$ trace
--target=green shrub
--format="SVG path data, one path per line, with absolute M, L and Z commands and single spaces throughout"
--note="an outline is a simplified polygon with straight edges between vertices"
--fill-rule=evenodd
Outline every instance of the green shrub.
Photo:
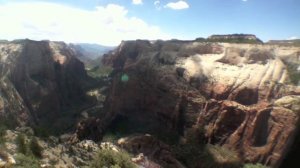
M 188 144 L 180 145 L 175 148 L 175 152 L 177 159 L 187 166 L 191 168 L 195 167 L 200 168 L 240 168 L 242 164 L 238 156 L 235 152 L 220 146 L 207 144 L 208 145 L 199 144 L 195 144 L 191 143 L 193 144 Z
M 109 132 L 107 133 L 103 136 L 103 137 L 102 141 L 105 142 L 110 142 L 114 143 L 118 141 L 117 140 L 121 137 L 116 134 L 111 133 L 113 132 Z
M 202 145 L 202 147 L 205 143 L 205 135 L 204 137 L 205 132 L 203 127 L 192 127 L 194 128 L 190 128 L 185 131 L 185 135 L 187 143 L 188 144 L 195 144 Z
M 38 142 L 37 138 L 33 137 L 30 142 L 30 145 L 29 146 L 31 151 L 33 155 L 39 158 L 43 157 L 42 156 L 42 150 L 43 150 L 39 143 Z
M 208 39 L 202 38 L 197 38 L 196 41 L 201 42 L 217 42 L 232 43 L 238 43 L 253 44 L 262 44 L 263 42 L 258 39 L 257 40 L 255 39 L 246 39 L 242 37 L 240 38 L 228 38 L 230 39 L 222 38 L 213 39 L 207 38 Z
M 131 162 L 131 158 L 129 154 L 127 152 L 123 151 L 117 152 L 113 150 L 109 149 L 104 149 L 100 150 L 92 162 L 90 167 L 93 168 L 101 168 L 105 167 L 110 168 L 136 168 L 135 164 Z
M 212 145 L 208 144 L 206 147 L 206 153 L 205 153 L 208 157 L 213 159 L 215 163 L 215 165 L 210 168 L 240 168 L 242 164 L 240 159 L 235 151 L 228 149 L 225 147 L 217 145 Z M 211 162 L 207 162 L 207 164 L 209 163 Z M 205 158 L 207 158 L 206 156 Z
M 39 168 L 40 166 L 39 167 L 39 162 L 35 157 L 31 155 L 17 154 L 15 158 L 16 162 L 16 166 L 15 164 L 14 168 Z
M 113 69 L 111 68 L 113 67 L 102 65 L 98 66 L 96 66 L 89 70 L 88 71 L 88 75 L 94 78 L 98 78 L 105 77 L 110 75 Z
M 287 68 L 291 82 L 291 83 L 295 85 L 299 85 L 300 79 L 300 72 L 297 70 L 300 65 L 296 64 L 287 64 Z
M 7 129 L 8 128 L 4 125 L 0 125 L 0 144 L 6 143 L 5 142 L 5 137 L 4 139 L 5 133 L 5 132 Z
M 173 146 L 173 151 L 177 159 L 181 162 L 188 167 L 199 167 L 199 162 L 202 162 L 199 159 L 203 152 L 203 146 L 202 146 L 195 144 L 178 144 L 180 145 Z
M 202 156 L 205 150 L 205 146 L 204 133 L 202 128 L 194 127 L 196 128 L 191 128 L 186 130 L 185 133 L 186 143 L 184 144 L 178 144 L 173 146 L 173 148 L 176 158 L 186 165 L 188 167 L 199 167 L 200 162 L 200 156 Z
M 248 163 L 244 165 L 243 168 L 269 168 L 259 163 L 255 164 Z
M 39 162 L 38 158 L 41 158 L 42 156 L 42 148 L 39 144 L 37 138 L 33 137 L 32 138 L 28 143 L 25 135 L 23 134 L 18 134 L 16 140 L 17 150 L 18 152 L 15 158 L 16 162 L 16 168 L 39 168 Z
M 34 135 L 40 137 L 44 138 L 48 138 L 50 134 L 50 130 L 44 127 L 40 126 L 35 126 L 34 128 L 33 126 L 34 134 Z
M 21 153 L 25 155 L 27 155 L 29 152 L 28 145 L 27 147 L 26 140 L 24 134 L 18 134 L 17 138 L 16 139 L 17 148 L 19 153 Z

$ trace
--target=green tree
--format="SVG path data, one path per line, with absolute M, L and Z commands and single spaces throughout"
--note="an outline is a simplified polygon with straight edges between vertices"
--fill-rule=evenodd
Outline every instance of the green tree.
M 33 137 L 31 140 L 30 145 L 30 149 L 33 155 L 39 158 L 43 157 L 42 156 L 42 152 L 43 150 L 42 148 L 38 142 L 37 138 Z
M 17 139 L 16 137 L 16 142 L 18 150 L 18 152 L 24 154 L 24 155 L 28 154 L 29 150 L 28 149 L 28 145 L 27 147 L 26 140 L 24 134 L 18 134 Z

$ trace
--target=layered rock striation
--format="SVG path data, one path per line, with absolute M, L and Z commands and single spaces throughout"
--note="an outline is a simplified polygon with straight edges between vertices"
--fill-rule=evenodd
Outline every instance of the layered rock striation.
M 149 127 L 149 119 L 154 126 L 159 126 L 158 131 L 168 130 L 176 132 L 183 137 L 189 128 L 203 128 L 205 138 L 208 143 L 220 145 L 237 151 L 242 160 L 246 162 L 257 162 L 274 167 L 278 167 L 290 149 L 298 130 L 300 106 L 300 87 L 291 82 L 292 74 L 299 74 L 299 70 L 293 71 L 289 68 L 291 64 L 298 66 L 300 61 L 300 48 L 288 46 L 280 46 L 256 44 L 242 44 L 214 43 L 191 41 L 137 41 L 125 41 L 113 52 L 105 57 L 103 62 L 114 67 L 112 83 L 105 107 L 108 113 L 102 121 L 100 130 L 104 129 L 119 116 L 131 118 L 138 122 L 143 122 Z

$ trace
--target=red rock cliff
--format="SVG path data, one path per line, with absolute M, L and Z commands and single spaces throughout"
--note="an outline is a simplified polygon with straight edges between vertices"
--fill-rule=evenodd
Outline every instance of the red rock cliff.
M 168 129 L 176 132 L 184 136 L 186 129 L 193 127 L 203 127 L 205 131 L 205 137 L 209 143 L 221 145 L 236 150 L 245 162 L 259 162 L 274 167 L 278 167 L 288 151 L 297 133 L 299 120 L 299 100 L 300 88 L 291 84 L 290 80 L 289 63 L 293 60 L 300 64 L 299 54 L 300 48 L 247 44 L 206 43 L 194 42 L 168 41 L 138 41 L 125 41 L 113 52 L 105 57 L 103 62 L 113 66 L 114 70 L 112 84 L 106 104 L 107 114 L 103 121 L 104 128 L 119 115 L 135 118 L 146 123 L 151 119 L 162 129 Z

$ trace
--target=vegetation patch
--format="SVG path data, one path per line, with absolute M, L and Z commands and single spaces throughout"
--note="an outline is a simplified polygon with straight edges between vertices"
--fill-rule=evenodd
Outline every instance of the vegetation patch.
M 45 127 L 39 126 L 34 126 L 33 129 L 35 137 L 36 136 L 44 138 L 47 138 L 51 135 L 50 130 Z
M 206 149 L 210 156 L 211 155 L 216 164 L 216 166 L 224 168 L 226 167 L 230 168 L 239 167 L 241 166 L 241 162 L 236 152 L 233 151 L 221 146 L 215 145 L 208 145 L 207 144 Z
M 113 69 L 112 67 L 103 65 L 99 65 L 97 66 L 96 66 L 92 68 L 89 70 L 88 71 L 88 75 L 94 78 L 98 78 L 105 77 L 109 76 Z
M 254 44 L 260 44 L 261 42 L 256 41 L 258 40 L 246 39 L 241 38 L 237 39 L 207 39 L 207 42 L 217 42 L 232 43 L 239 43 Z
M 242 163 L 236 152 L 228 149 L 224 147 L 216 145 L 206 144 L 204 136 L 204 132 L 203 128 L 199 127 L 200 128 L 191 128 L 186 131 L 185 134 L 186 139 L 184 144 L 173 145 L 173 151 L 177 159 L 188 167 L 191 168 L 197 167 L 198 168 L 242 168 Z
M 299 85 L 300 83 L 300 74 L 299 67 L 300 65 L 298 64 L 287 64 L 287 68 L 289 75 L 291 83 L 295 85 Z
M 243 168 L 269 168 L 259 163 L 255 164 L 248 163 L 244 165 Z
M 196 41 L 201 42 L 215 42 L 232 43 L 237 43 L 254 44 L 262 44 L 263 42 L 261 40 L 257 39 L 252 39 L 244 38 L 242 34 L 235 34 L 231 36 L 242 36 L 240 37 L 224 38 L 221 37 L 217 38 L 197 38 Z
M 40 168 L 39 162 L 38 159 L 31 155 L 27 155 L 20 153 L 18 153 L 15 158 L 16 162 L 16 165 L 14 165 L 14 168 Z
M 32 154 L 37 157 L 40 158 L 42 157 L 42 153 L 43 149 L 42 148 L 38 142 L 37 138 L 33 137 L 30 142 L 29 145 L 29 149 L 30 149 Z
M 175 148 L 175 152 L 178 159 L 188 167 L 193 168 L 193 167 L 204 168 L 240 168 L 242 164 L 242 163 L 238 156 L 235 152 L 220 146 L 207 144 L 207 145 L 186 144 L 184 145 L 180 145 Z
M 118 152 L 111 149 L 103 149 L 101 150 L 100 150 L 92 162 L 90 166 L 92 168 L 101 168 L 105 167 L 110 168 L 134 168 L 138 167 L 131 161 L 131 158 L 129 154 L 125 151 L 120 151 Z
M 17 147 L 18 152 L 25 155 L 29 154 L 29 148 L 27 144 L 26 139 L 24 134 L 18 134 L 17 138 L 16 139 L 16 144 L 18 148 Z
M 157 119 L 157 118 L 150 116 L 152 115 L 145 114 L 141 114 L 138 116 L 131 115 L 130 117 L 118 115 L 111 123 L 104 136 L 104 140 L 111 142 L 115 142 L 120 138 L 135 134 L 150 134 L 168 144 L 174 144 L 178 143 L 179 137 L 178 133 L 170 130 L 161 124 Z M 140 119 L 139 117 L 147 119 L 148 120 Z M 142 117 L 141 116 L 141 115 L 146 115 Z
M 0 145 L 4 143 L 5 143 L 5 140 L 6 142 L 4 135 L 5 137 L 5 132 L 7 129 L 7 127 L 5 125 L 1 124 L 0 125 Z
M 38 142 L 37 138 L 33 137 L 29 140 L 24 134 L 18 134 L 17 139 L 16 137 L 17 151 L 18 152 L 15 158 L 16 162 L 16 163 L 15 167 L 19 168 L 39 168 L 39 158 L 41 158 L 43 149 L 42 148 Z

